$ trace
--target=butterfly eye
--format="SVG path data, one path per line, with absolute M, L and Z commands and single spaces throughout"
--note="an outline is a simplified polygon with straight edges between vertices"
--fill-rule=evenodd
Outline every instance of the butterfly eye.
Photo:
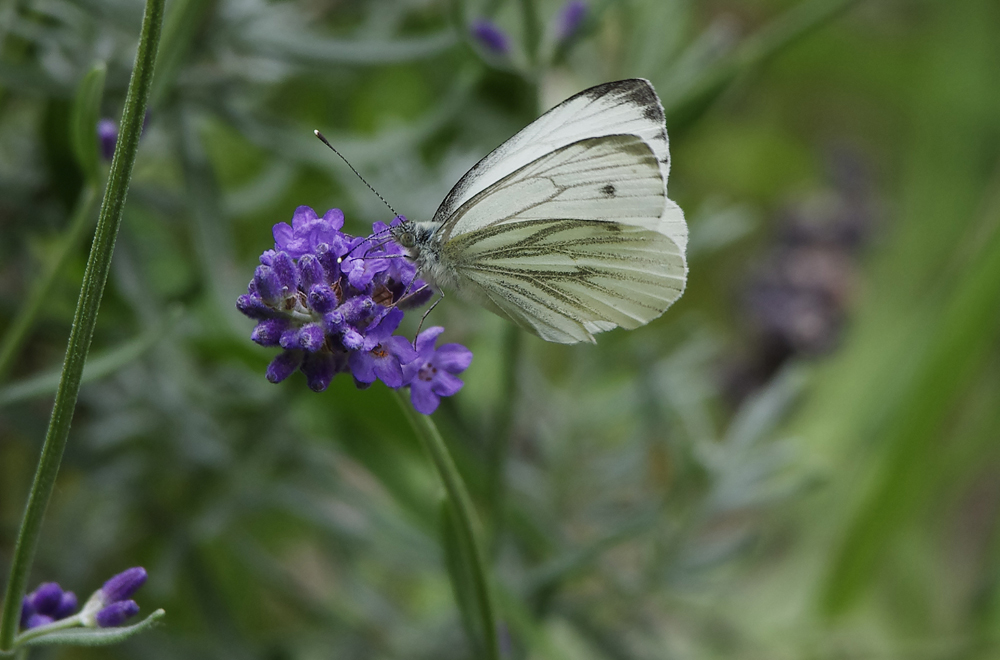
M 404 232 L 399 235 L 398 239 L 397 239 L 400 245 L 406 248 L 410 248 L 414 247 L 415 243 L 415 239 L 414 235 L 410 232 Z

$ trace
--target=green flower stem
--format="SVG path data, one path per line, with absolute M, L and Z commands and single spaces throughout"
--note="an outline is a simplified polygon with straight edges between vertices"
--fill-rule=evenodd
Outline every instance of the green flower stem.
M 82 190 L 68 228 L 56 255 L 49 263 L 42 276 L 19 311 L 0 343 L 0 383 L 4 380 L 13 362 L 51 291 L 58 276 L 91 225 L 92 218 L 97 199 L 97 190 L 92 184 L 86 184 Z
M 151 83 L 162 23 L 164 0 L 147 0 L 136 58 L 128 89 L 120 132 L 111 166 L 111 171 L 87 265 L 70 335 L 63 369 L 41 455 L 16 543 L 6 590 L 0 630 L 0 651 L 12 648 L 19 620 L 21 600 L 26 589 L 30 569 L 39 538 L 43 516 L 53 489 L 65 447 L 80 386 L 82 372 L 93 335 L 103 291 L 108 275 L 135 159 Z
M 441 479 L 454 513 L 462 543 L 468 550 L 473 576 L 473 583 L 485 639 L 486 655 L 487 660 L 500 660 L 494 602 L 486 557 L 480 537 L 476 532 L 477 522 L 470 496 L 441 435 L 430 416 L 419 414 L 414 410 L 403 392 L 395 391 L 395 396 L 417 435 L 428 452 Z

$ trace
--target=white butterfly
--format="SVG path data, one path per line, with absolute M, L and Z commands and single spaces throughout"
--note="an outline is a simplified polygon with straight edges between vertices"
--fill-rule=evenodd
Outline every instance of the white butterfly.
M 405 221 L 392 229 L 395 240 L 408 249 L 423 278 L 438 288 L 450 289 L 549 341 L 562 343 L 595 342 L 593 334 L 619 327 L 634 329 L 660 316 L 685 290 L 687 229 L 681 209 L 666 196 L 669 156 L 663 108 L 650 83 L 639 78 L 603 84 L 583 91 L 550 110 L 478 162 L 451 190 L 430 222 Z

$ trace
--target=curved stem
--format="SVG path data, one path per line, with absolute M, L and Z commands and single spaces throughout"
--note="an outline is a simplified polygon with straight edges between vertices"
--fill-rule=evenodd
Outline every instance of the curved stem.
M 26 588 L 30 569 L 40 534 L 42 520 L 53 489 L 70 429 L 84 365 L 94 332 L 101 299 L 108 275 L 140 137 L 162 23 L 164 0 L 147 0 L 138 49 L 128 89 L 119 138 L 111 165 L 111 171 L 87 265 L 70 335 L 63 369 L 41 455 L 16 543 L 4 600 L 3 614 L 0 623 L 0 651 L 12 648 L 19 620 L 21 600 Z
M 494 601 L 483 544 L 476 528 L 478 524 L 470 496 L 442 437 L 431 417 L 416 413 L 403 392 L 396 390 L 394 394 L 404 413 L 429 454 L 443 484 L 454 513 L 462 543 L 468 551 L 473 577 L 473 584 L 483 630 L 487 660 L 500 660 L 496 618 L 494 612 Z

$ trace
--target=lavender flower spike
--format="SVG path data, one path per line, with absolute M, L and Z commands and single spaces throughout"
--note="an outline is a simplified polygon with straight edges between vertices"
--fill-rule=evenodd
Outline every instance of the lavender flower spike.
M 395 334 L 407 309 L 426 303 L 433 292 L 417 277 L 417 270 L 401 246 L 390 240 L 388 228 L 405 220 L 400 216 L 389 225 L 377 221 L 369 238 L 360 238 L 343 233 L 344 214 L 335 208 L 320 216 L 308 206 L 296 208 L 291 224 L 279 223 L 273 226 L 274 248 L 263 251 L 247 293 L 237 300 L 237 309 L 258 323 L 249 338 L 259 345 L 283 349 L 268 365 L 266 378 L 273 383 L 281 382 L 297 370 L 302 372 L 310 389 L 323 392 L 338 373 L 350 372 L 358 388 L 365 389 L 378 380 L 393 389 L 412 386 L 414 404 L 422 413 L 435 410 L 441 397 L 455 394 L 463 385 L 455 375 L 468 367 L 472 353 L 455 343 L 435 350 L 433 344 L 442 328 L 421 335 L 416 342 L 425 349 L 420 354 L 407 338 Z M 126 594 L 114 600 L 125 600 Z
M 495 55 L 505 55 L 509 53 L 510 49 L 510 40 L 506 33 L 502 30 L 494 23 L 486 19 L 478 19 L 471 24 L 470 31 L 475 40 L 479 42 L 485 49 Z

